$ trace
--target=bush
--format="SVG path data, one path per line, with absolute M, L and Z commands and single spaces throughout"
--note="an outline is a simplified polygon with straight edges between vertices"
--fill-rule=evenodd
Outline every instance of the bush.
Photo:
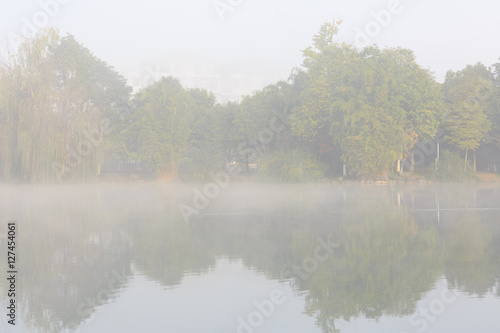
M 259 159 L 259 168 L 257 172 L 256 177 L 264 179 L 289 183 L 313 181 L 320 179 L 324 176 L 326 168 L 313 154 L 303 151 L 295 150 L 287 153 L 281 152 L 272 154 L 265 158 Z
M 215 154 L 211 154 L 202 150 L 198 148 L 191 148 L 183 158 L 179 161 L 178 172 L 178 178 L 184 181 L 189 181 L 200 182 L 205 181 L 209 179 L 209 173 L 215 171 L 221 167 L 219 161 L 221 160 L 219 156 Z
M 464 161 L 461 156 L 457 153 L 448 151 L 443 151 L 440 159 L 438 163 L 436 174 L 436 178 L 441 181 L 447 182 L 460 181 L 468 181 L 476 179 L 473 167 L 470 161 L 468 161 L 467 170 L 464 170 Z

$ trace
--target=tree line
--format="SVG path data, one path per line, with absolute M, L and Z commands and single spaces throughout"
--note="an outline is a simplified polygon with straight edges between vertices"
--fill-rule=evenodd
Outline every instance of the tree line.
M 303 67 L 292 70 L 290 77 L 243 97 L 239 102 L 217 103 L 214 94 L 203 89 L 186 89 L 173 77 L 163 78 L 135 93 L 122 76 L 69 35 L 62 38 L 53 28 L 25 40 L 15 52 L 7 55 L 0 65 L 0 179 L 7 181 L 36 182 L 90 180 L 99 177 L 104 160 L 139 160 L 151 174 L 162 179 L 204 180 L 210 172 L 223 169 L 237 170 L 264 179 L 289 182 L 313 180 L 340 176 L 367 179 L 398 177 L 415 166 L 434 171 L 436 175 L 467 174 L 476 170 L 476 151 L 486 145 L 492 149 L 489 158 L 495 172 L 500 163 L 500 63 L 488 67 L 480 63 L 447 73 L 444 83 L 437 82 L 432 72 L 419 65 L 412 50 L 371 46 L 360 49 L 350 44 L 334 42 L 339 28 L 337 23 L 324 23 L 310 47 L 303 50 Z M 421 142 L 442 143 L 443 155 L 433 154 L 422 163 L 415 163 L 415 150 Z

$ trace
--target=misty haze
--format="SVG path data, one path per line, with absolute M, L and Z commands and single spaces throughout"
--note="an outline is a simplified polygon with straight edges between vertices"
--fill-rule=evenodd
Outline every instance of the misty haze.
M 2 5 L 0 24 L 0 332 L 68 332 L 351 333 L 418 333 L 465 332 L 498 333 L 500 329 L 500 82 L 499 4 L 489 1 L 376 0 L 371 3 L 343 0 L 329 1 L 197 0 L 179 1 L 135 0 L 31 0 Z

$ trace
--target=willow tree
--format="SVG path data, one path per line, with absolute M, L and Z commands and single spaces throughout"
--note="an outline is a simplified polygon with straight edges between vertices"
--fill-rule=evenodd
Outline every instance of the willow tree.
M 16 153 L 17 141 L 17 125 L 19 121 L 19 113 L 14 111 L 19 104 L 20 96 L 15 96 L 13 92 L 16 85 L 14 81 L 14 70 L 10 64 L 6 63 L 2 63 L 0 67 L 0 179 L 2 178 L 11 179 L 13 171 L 12 169 L 14 162 Z
M 7 180 L 14 179 L 28 181 L 50 178 L 52 170 L 51 164 L 63 150 L 60 128 L 57 123 L 57 117 L 53 107 L 58 102 L 57 93 L 54 88 L 57 82 L 55 71 L 54 51 L 57 47 L 58 35 L 55 30 L 49 30 L 42 34 L 21 44 L 17 54 L 4 61 L 1 71 L 2 93 L 2 116 L 0 120 L 0 132 L 2 136 L 1 154 L 3 177 Z
M 60 37 L 56 29 L 49 29 L 31 38 L 24 40 L 15 54 L 4 61 L 0 68 L 1 83 L 0 112 L 0 128 L 2 137 L 0 149 L 1 172 L 6 181 L 14 180 L 35 182 L 69 178 L 74 179 L 88 179 L 98 174 L 105 144 L 102 122 L 104 118 L 115 119 L 119 111 L 115 106 L 121 100 L 128 100 L 130 89 L 125 85 L 125 80 L 106 64 L 92 55 L 90 51 L 75 41 L 72 36 Z

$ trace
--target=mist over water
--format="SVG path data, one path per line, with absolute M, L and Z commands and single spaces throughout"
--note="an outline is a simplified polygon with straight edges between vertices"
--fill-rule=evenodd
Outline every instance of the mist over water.
M 248 328 L 261 332 L 438 332 L 497 332 L 500 322 L 497 315 L 500 308 L 500 188 L 494 185 L 376 186 L 244 184 L 230 184 L 188 221 L 183 218 L 178 204 L 192 204 L 194 189 L 204 190 L 202 185 L 157 183 L 41 186 L 1 186 L 0 191 L 0 217 L 2 221 L 16 220 L 18 225 L 19 265 L 18 296 L 19 332 L 136 332 L 140 329 L 156 332 L 251 332 Z M 6 305 L 6 279 L 0 282 L 2 305 Z M 4 332 L 15 332 L 3 320 L 0 327 Z M 0 240 L 0 247 L 6 248 L 5 233 Z
M 0 12 L 0 263 L 0 333 L 107 333 L 111 332 L 224 333 L 500 333 L 500 44 L 484 38 L 500 28 L 500 1 L 369 1 L 270 1 L 214 0 L 159 1 L 117 0 L 101 1 L 41 0 L 4 3 Z

